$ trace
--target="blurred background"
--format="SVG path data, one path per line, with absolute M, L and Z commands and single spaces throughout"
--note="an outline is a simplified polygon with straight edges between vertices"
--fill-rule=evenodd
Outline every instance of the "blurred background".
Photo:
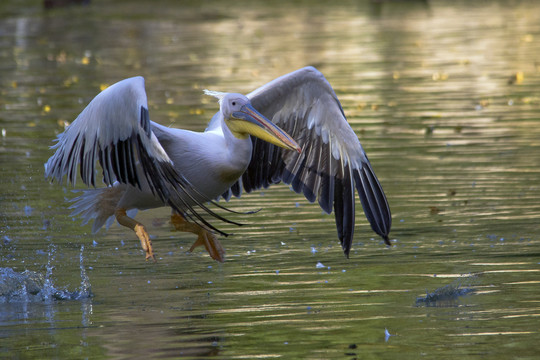
M 3 0 L 0 4 L 0 334 L 0 357 L 25 358 L 280 358 L 309 359 L 358 358 L 536 358 L 539 314 L 540 228 L 540 4 L 534 1 L 209 1 Z M 124 78 L 139 75 L 145 76 L 151 119 L 164 125 L 202 131 L 218 108 L 215 99 L 202 95 L 202 89 L 247 93 L 277 77 L 307 65 L 316 66 L 330 81 L 386 192 L 393 214 L 392 248 L 386 248 L 370 229 L 358 204 L 356 236 L 349 261 L 341 253 L 333 218 L 282 185 L 233 200 L 226 205 L 237 210 L 262 210 L 254 215 L 233 217 L 247 225 L 239 228 L 222 225 L 223 230 L 235 233 L 222 241 L 228 256 L 225 264 L 215 264 L 204 252 L 187 253 L 194 236 L 171 231 L 168 209 L 141 212 L 137 217 L 148 226 L 159 262 L 147 264 L 135 234 L 116 226 L 96 234 L 70 215 L 71 188 L 48 183 L 43 177 L 43 164 L 52 154 L 53 141 L 99 91 Z M 37 276 L 42 296 L 27 295 L 29 272 Z

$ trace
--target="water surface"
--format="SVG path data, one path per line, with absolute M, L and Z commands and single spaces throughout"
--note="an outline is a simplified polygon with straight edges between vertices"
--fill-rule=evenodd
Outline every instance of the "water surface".
M 0 304 L 0 358 L 206 358 L 241 359 L 268 358 L 315 359 L 392 358 L 537 358 L 540 268 L 540 96 L 540 6 L 533 2 L 359 2 L 260 4 L 234 2 L 100 1 L 45 11 L 32 1 L 4 1 L 0 6 L 0 266 L 20 274 L 26 270 L 41 274 L 58 292 L 81 293 L 85 272 L 93 295 L 63 300 L 47 298 L 37 301 L 1 298 Z M 307 65 L 315 65 L 331 82 L 387 193 L 393 213 L 392 248 L 386 248 L 358 211 L 356 235 L 350 259 L 343 258 L 332 217 L 282 185 L 229 202 L 233 210 L 263 209 L 255 215 L 232 217 L 247 224 L 240 228 L 221 226 L 234 235 L 224 239 L 228 261 L 219 265 L 201 251 L 187 253 L 194 236 L 171 231 L 168 209 L 141 212 L 137 218 L 149 227 L 159 262 L 148 264 L 134 234 L 115 225 L 107 232 L 93 233 L 68 213 L 71 189 L 43 180 L 43 164 L 51 154 L 51 142 L 101 89 L 125 77 L 144 75 L 152 120 L 167 125 L 201 131 L 218 107 L 214 100 L 201 94 L 203 88 L 247 93 L 278 76 Z M 445 296 L 434 302 L 417 301 L 436 294 Z

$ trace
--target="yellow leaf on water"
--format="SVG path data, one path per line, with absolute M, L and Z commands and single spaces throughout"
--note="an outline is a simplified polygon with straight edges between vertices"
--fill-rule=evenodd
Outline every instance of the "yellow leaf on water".
M 63 83 L 65 87 L 69 87 L 74 84 L 78 82 L 78 77 L 74 75 L 69 78 L 65 80 L 64 81 Z
M 45 105 L 44 107 L 43 105 L 43 110 L 45 113 L 49 113 L 51 111 L 51 107 L 49 105 Z
M 67 59 L 67 54 L 66 52 L 62 50 L 57 56 L 56 54 L 55 60 L 59 63 L 64 64 L 62 63 L 66 63 Z
M 179 112 L 175 111 L 168 111 L 168 114 L 167 112 L 168 117 L 172 120 L 179 118 L 180 114 Z
M 58 121 L 57 119 L 57 124 L 65 129 L 66 128 L 68 127 L 70 123 L 67 121 L 60 119 Z
M 102 83 L 101 85 L 100 83 L 100 91 L 102 91 L 108 88 L 110 86 L 107 84 Z
M 490 104 L 490 100 L 488 99 L 483 99 L 479 101 L 480 106 L 482 106 L 484 108 L 489 106 Z
M 437 81 L 444 81 L 448 79 L 449 75 L 446 73 L 437 72 L 432 74 L 432 80 Z
M 525 35 L 520 39 L 524 42 L 533 42 L 534 38 L 532 34 L 527 34 Z
M 195 108 L 197 109 L 190 109 L 189 112 L 191 115 L 200 115 L 204 114 L 204 110 L 199 108 Z
M 511 75 L 507 82 L 509 85 L 516 84 L 521 84 L 524 80 L 524 73 L 521 71 L 519 71 L 514 74 Z

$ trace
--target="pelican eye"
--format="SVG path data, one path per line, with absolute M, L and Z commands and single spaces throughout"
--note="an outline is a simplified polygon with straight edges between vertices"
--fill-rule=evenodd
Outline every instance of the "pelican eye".
M 236 102 L 234 100 L 232 103 L 233 106 L 236 106 Z

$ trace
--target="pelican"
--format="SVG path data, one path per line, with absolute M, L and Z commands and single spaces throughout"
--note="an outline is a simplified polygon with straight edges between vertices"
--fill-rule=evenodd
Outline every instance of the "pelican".
M 45 176 L 53 181 L 75 184 L 78 172 L 82 180 L 89 188 L 73 201 L 74 215 L 80 215 L 86 223 L 93 219 L 93 232 L 114 221 L 133 230 L 140 241 L 147 259 L 155 260 L 152 243 L 144 225 L 134 219 L 130 211 L 168 206 L 172 208 L 171 223 L 177 230 L 194 233 L 198 237 L 190 250 L 203 245 L 213 259 L 223 263 L 225 252 L 216 235 L 226 235 L 207 218 L 231 222 L 215 211 L 216 207 L 226 209 L 216 201 L 222 198 L 229 201 L 232 196 L 240 197 L 243 191 L 249 192 L 282 182 L 290 185 L 291 189 L 304 195 L 309 202 L 317 201 L 324 212 L 335 214 L 338 237 L 347 259 L 352 245 L 355 223 L 355 195 L 357 191 L 366 216 L 373 230 L 390 246 L 391 213 L 386 197 L 359 140 L 348 123 L 341 105 L 333 89 L 322 73 L 313 67 L 306 67 L 276 79 L 246 95 L 205 90 L 206 94 L 218 98 L 220 107 L 203 133 L 166 127 L 150 121 L 144 79 L 139 76 L 122 80 L 99 93 L 57 139 L 51 148 L 56 150 L 45 165 Z M 105 187 L 96 187 L 97 163 L 99 163 Z

